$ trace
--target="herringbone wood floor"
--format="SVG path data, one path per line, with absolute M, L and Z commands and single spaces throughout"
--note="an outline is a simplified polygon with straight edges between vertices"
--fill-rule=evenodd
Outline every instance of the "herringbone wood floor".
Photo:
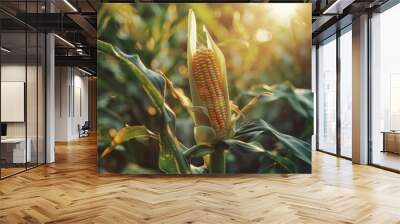
M 0 181 L 0 223 L 172 223 L 349 223 L 400 223 L 400 175 L 367 166 L 352 165 L 351 162 L 318 152 L 313 153 L 313 175 L 296 175 L 282 176 L 278 175 L 213 177 L 145 177 L 123 176 L 99 176 L 96 172 L 95 140 L 93 137 L 68 144 L 57 145 L 57 163 L 40 167 L 7 179 Z

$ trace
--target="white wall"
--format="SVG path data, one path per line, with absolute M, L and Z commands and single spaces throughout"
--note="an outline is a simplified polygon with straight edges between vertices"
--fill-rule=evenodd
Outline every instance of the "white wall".
M 83 125 L 85 121 L 88 121 L 88 78 L 81 72 L 78 69 L 70 67 L 56 67 L 55 100 L 55 141 L 67 141 L 79 138 L 78 125 Z
M 74 100 L 74 108 L 72 108 L 72 122 L 71 127 L 72 125 L 71 135 L 75 137 L 74 138 L 78 137 L 79 133 L 78 132 L 78 124 L 82 126 L 86 120 L 87 122 L 88 120 L 88 78 L 87 76 L 83 76 L 81 75 L 85 75 L 79 71 L 75 69 L 74 72 L 74 83 L 73 81 L 74 90 L 73 92 L 74 96 L 72 96 Z
M 25 64 L 21 65 L 22 64 L 5 64 L 1 66 L 1 81 L 4 82 L 26 82 L 25 78 L 26 74 L 26 70 L 27 68 L 29 82 L 29 86 L 36 86 L 36 80 L 31 80 L 30 75 L 34 73 L 36 76 L 36 66 L 29 66 L 25 67 Z M 25 122 L 7 122 L 7 133 L 8 137 L 25 137 Z M 28 96 L 27 102 L 28 106 L 33 107 L 36 112 L 36 88 L 27 88 L 27 98 Z M 36 131 L 36 121 L 37 117 L 36 113 L 27 113 L 28 122 L 34 121 L 34 124 L 29 123 L 28 128 L 33 127 Z M 2 110 L 6 110 L 8 108 L 1 108 Z M 32 111 L 27 108 L 28 112 Z M 30 137 L 29 134 L 28 132 L 28 137 Z M 35 125 L 35 127 L 32 126 Z
M 70 77 L 67 75 L 69 71 L 67 67 L 56 67 L 55 70 L 55 141 L 64 141 L 68 140 L 68 121 L 67 117 L 69 116 L 68 111 L 68 102 L 69 98 L 68 94 L 68 90 L 70 82 Z

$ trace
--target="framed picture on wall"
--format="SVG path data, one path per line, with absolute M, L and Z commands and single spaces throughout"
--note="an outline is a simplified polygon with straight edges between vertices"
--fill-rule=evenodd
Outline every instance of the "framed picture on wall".
M 216 174 L 261 173 L 311 173 L 311 138 L 313 131 L 313 96 L 311 89 L 311 4 L 276 4 L 268 3 L 218 4 L 196 3 L 189 4 L 123 3 L 104 3 L 98 9 L 98 99 L 98 169 L 100 173 L 147 174 Z
M 25 82 L 14 82 L 2 81 L 1 84 L 1 122 L 24 122 L 25 106 Z

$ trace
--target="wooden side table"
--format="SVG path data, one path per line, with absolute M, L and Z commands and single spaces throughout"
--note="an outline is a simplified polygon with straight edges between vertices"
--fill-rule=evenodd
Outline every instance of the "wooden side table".
M 400 154 L 400 132 L 398 131 L 384 131 L 383 134 L 383 151 L 381 152 L 389 152 L 393 153 Z

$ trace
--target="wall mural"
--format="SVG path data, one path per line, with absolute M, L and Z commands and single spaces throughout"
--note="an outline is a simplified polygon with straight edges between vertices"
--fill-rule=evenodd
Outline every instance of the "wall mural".
M 98 99 L 98 172 L 103 173 L 144 174 L 216 174 L 261 173 L 311 173 L 311 137 L 313 133 L 313 95 L 311 91 L 311 4 L 275 3 L 215 4 L 196 3 L 184 4 L 126 3 L 105 3 L 100 6 L 98 13 Z

